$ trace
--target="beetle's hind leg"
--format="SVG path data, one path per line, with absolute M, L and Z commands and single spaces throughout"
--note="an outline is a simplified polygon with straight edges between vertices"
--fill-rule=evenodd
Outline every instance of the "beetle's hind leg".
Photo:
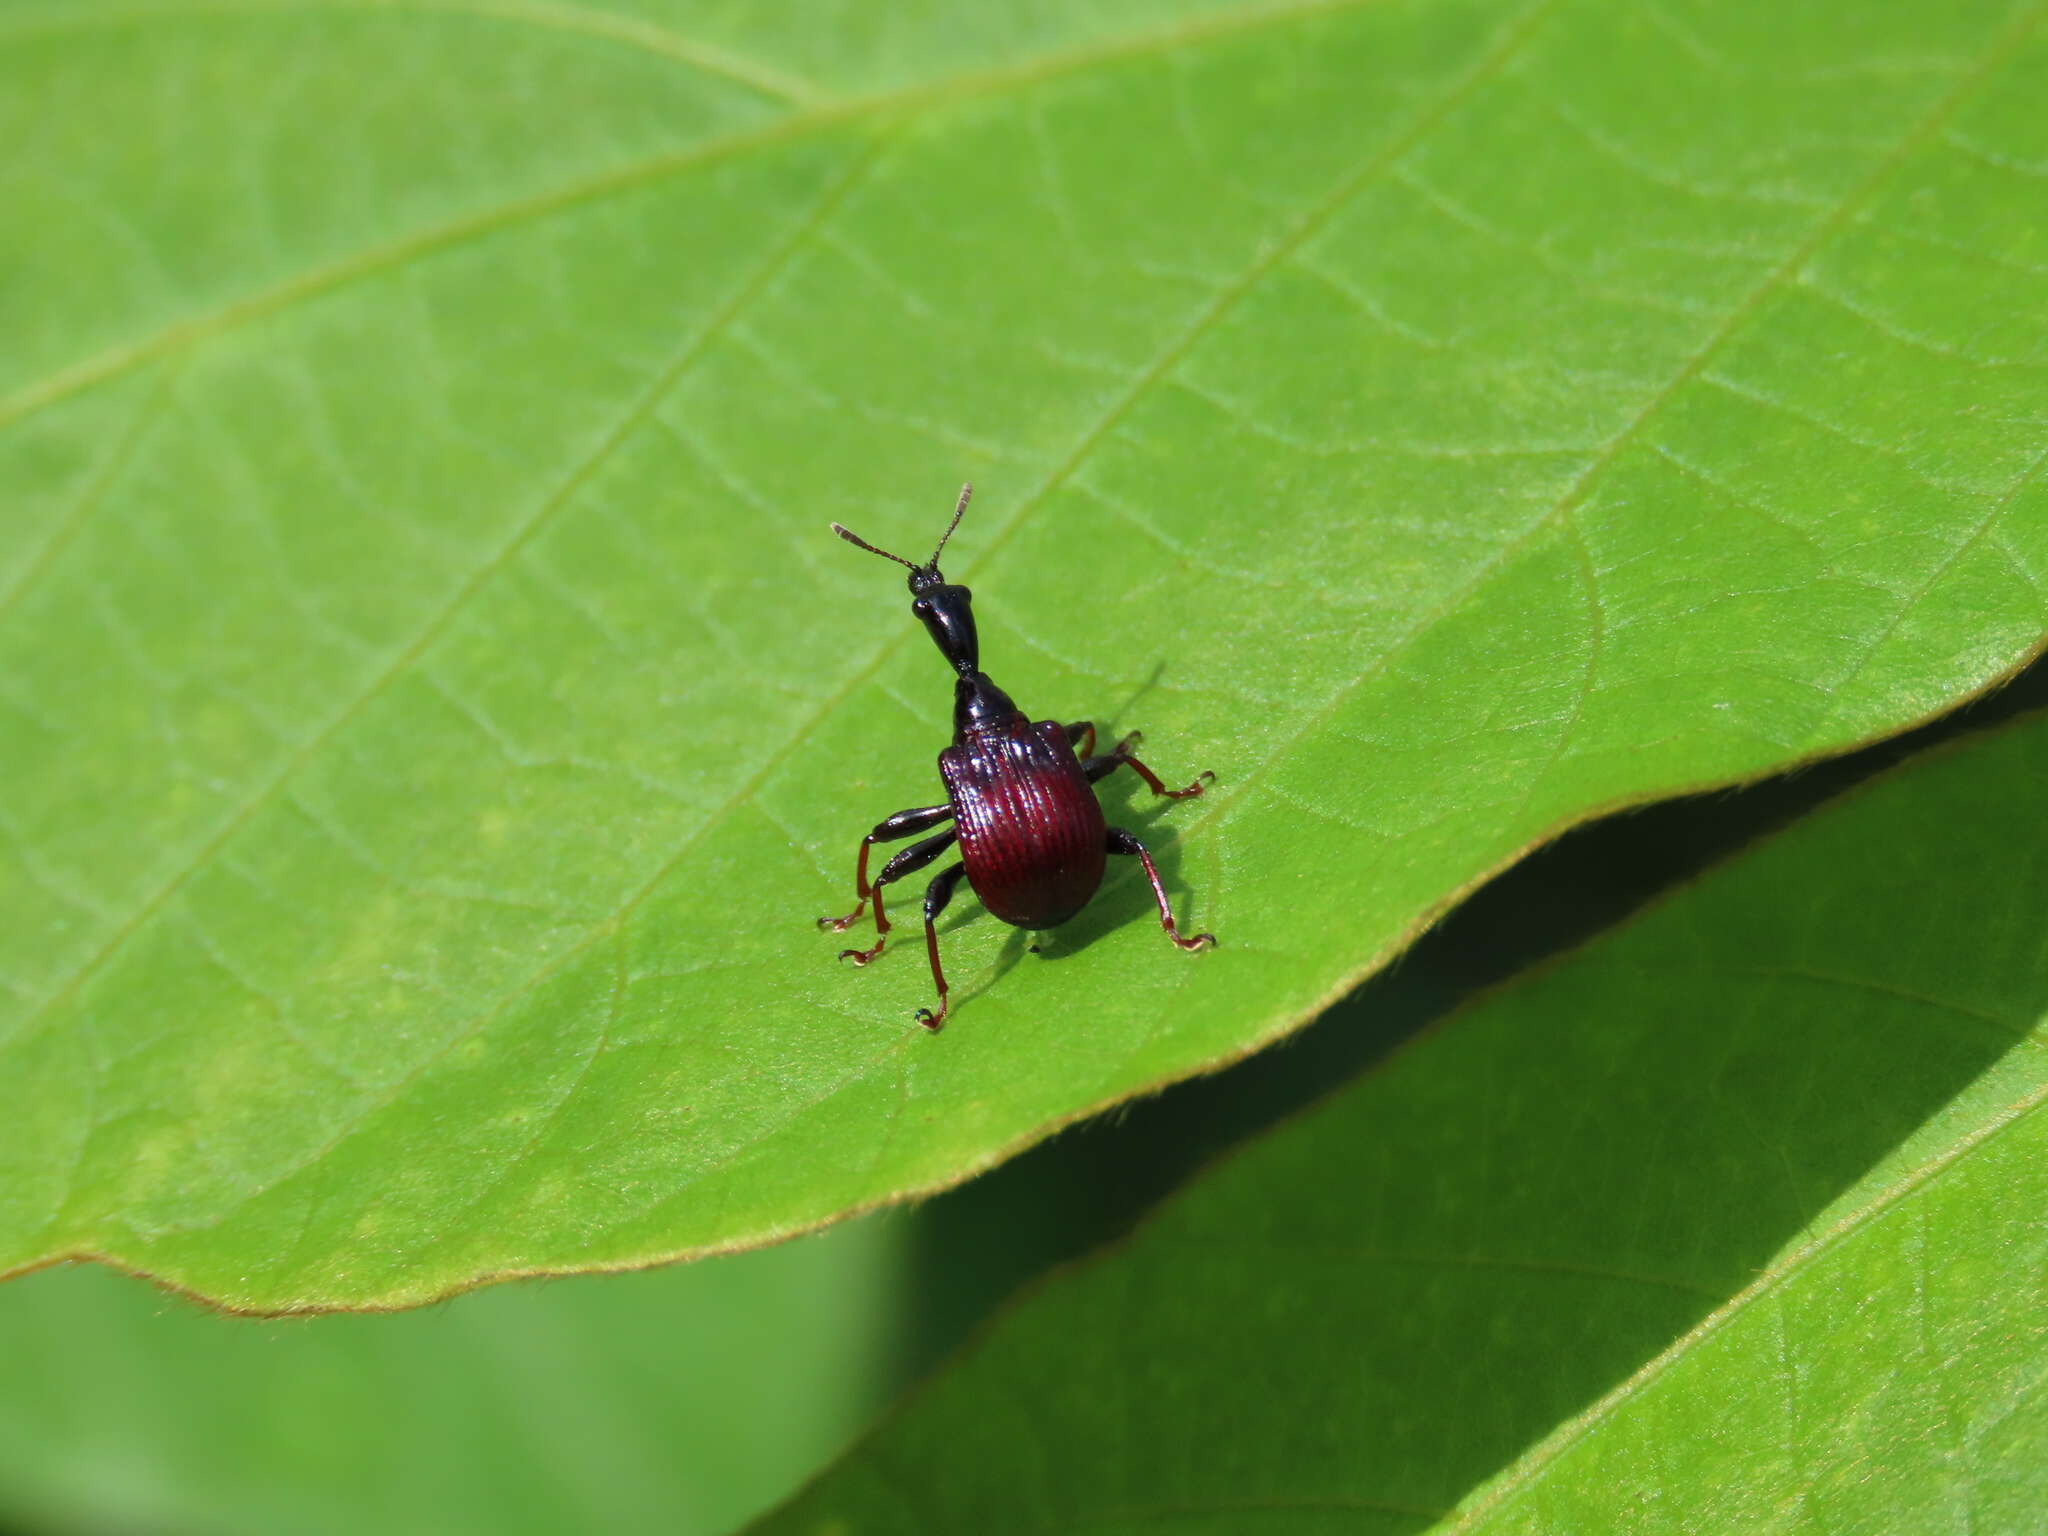
M 816 920 L 821 929 L 844 931 L 861 917 L 868 899 L 876 893 L 867 878 L 869 851 L 874 843 L 896 841 L 928 829 L 954 815 L 949 804 L 903 810 L 889 816 L 864 837 L 859 848 L 856 879 L 857 905 L 852 912 L 842 917 L 821 917 Z
M 1095 724 L 1091 719 L 1067 723 L 1063 728 L 1070 744 L 1078 757 L 1086 759 L 1093 755 L 1096 743 L 1097 733 Z
M 1081 767 L 1090 783 L 1097 782 L 1121 766 L 1128 765 L 1150 788 L 1155 794 L 1175 799 L 1199 796 L 1215 777 L 1213 771 L 1205 770 L 1189 785 L 1181 789 L 1168 789 L 1153 771 L 1133 755 L 1133 750 L 1142 738 L 1142 733 L 1133 731 L 1122 739 L 1109 753 L 1086 758 Z
M 1107 833 L 1106 852 L 1115 855 L 1135 855 L 1141 860 L 1156 900 L 1162 927 L 1175 945 L 1182 949 L 1192 951 L 1215 945 L 1217 941 L 1212 934 L 1202 933 L 1187 937 L 1180 934 L 1158 871 L 1148 851 L 1134 835 L 1120 828 L 1110 828 Z
M 940 962 L 935 925 L 936 919 L 949 903 L 955 887 L 965 871 L 964 863 L 955 863 L 934 876 L 927 889 L 924 905 L 925 931 L 929 961 L 938 997 L 937 1011 L 919 1008 L 914 1017 L 929 1030 L 936 1032 L 942 1028 L 948 1011 L 948 989 Z
M 839 959 L 852 959 L 858 966 L 865 966 L 882 953 L 891 926 L 884 910 L 883 891 L 888 884 L 926 866 L 953 844 L 959 834 L 957 828 L 950 828 L 900 851 L 887 862 L 868 892 L 874 901 L 877 941 L 870 949 L 848 949 L 840 952 Z

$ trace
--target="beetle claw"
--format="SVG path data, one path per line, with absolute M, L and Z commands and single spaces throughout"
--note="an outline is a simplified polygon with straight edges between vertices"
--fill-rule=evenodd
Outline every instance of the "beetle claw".
M 880 940 L 871 948 L 866 950 L 850 949 L 840 951 L 838 957 L 842 960 L 851 959 L 858 967 L 864 967 L 875 959 L 883 950 L 885 940 Z
M 1213 934 L 1201 933 L 1187 937 L 1176 934 L 1169 935 L 1178 947 L 1191 952 L 1214 946 L 1218 943 Z

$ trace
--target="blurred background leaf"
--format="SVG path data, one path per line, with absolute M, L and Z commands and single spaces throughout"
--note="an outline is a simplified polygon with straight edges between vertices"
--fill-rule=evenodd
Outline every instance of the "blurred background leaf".
M 0 1266 L 96 1252 L 248 1309 L 410 1304 L 493 1274 L 600 1267 L 747 1244 L 972 1173 L 1074 1116 L 1242 1054 L 1298 1025 L 1518 851 L 1596 809 L 1776 768 L 1902 726 L 1990 683 L 2038 647 L 2048 555 L 2040 193 L 2048 46 L 2008 0 L 1913 8 L 1406 3 L 856 11 L 259 3 L 12 5 L 0 11 L 0 130 L 10 144 L 0 317 L 0 693 Z M 953 573 L 980 582 L 989 664 L 1035 713 L 1147 728 L 1162 770 L 1222 774 L 1214 797 L 1156 822 L 1172 885 L 1224 948 L 1193 961 L 1161 944 L 1128 871 L 1038 958 L 987 920 L 954 919 L 957 1025 L 929 1041 L 907 1019 L 928 990 L 913 946 L 856 977 L 808 920 L 846 905 L 853 840 L 876 816 L 933 798 L 947 690 L 888 570 L 823 533 L 834 516 L 881 542 L 921 548 L 967 475 L 985 489 Z
M 37 1531 L 224 1533 L 462 1533 L 660 1530 L 682 1536 L 716 1536 L 742 1523 L 845 1444 L 885 1401 L 900 1350 L 890 1299 L 905 1276 L 904 1224 L 899 1219 L 851 1223 L 830 1233 L 712 1264 L 495 1289 L 453 1305 L 398 1317 L 328 1317 L 268 1323 L 211 1315 L 125 1277 L 94 1269 L 41 1273 L 0 1290 L 0 1521 Z
M 797 1532 L 1260 1530 L 1264 1532 L 1933 1529 L 1959 1519 L 1984 1532 L 2030 1531 L 2048 1495 L 2040 1389 L 2048 1368 L 2048 1159 L 2039 1107 L 2048 1097 L 2048 821 L 2009 814 L 2048 778 L 2048 714 L 1927 757 L 1780 834 L 1562 963 L 1505 986 L 1343 1093 L 1203 1176 L 1122 1246 L 1047 1284 L 825 1479 L 761 1529 Z

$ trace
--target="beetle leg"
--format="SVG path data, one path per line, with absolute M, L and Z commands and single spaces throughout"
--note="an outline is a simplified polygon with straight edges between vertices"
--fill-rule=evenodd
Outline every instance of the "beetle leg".
M 869 890 L 875 904 L 877 942 L 868 950 L 848 949 L 840 952 L 839 959 L 853 959 L 858 966 L 865 966 L 881 953 L 891 926 L 884 910 L 882 891 L 886 885 L 927 865 L 954 843 L 958 835 L 958 828 L 950 828 L 900 851 L 887 862 Z
M 1141 739 L 1141 732 L 1132 732 L 1124 738 L 1107 754 L 1087 758 L 1081 766 L 1090 784 L 1099 781 L 1120 766 L 1129 765 L 1156 794 L 1175 799 L 1198 796 L 1215 777 L 1213 771 L 1204 770 L 1188 787 L 1176 790 L 1167 789 L 1157 775 L 1132 754 L 1132 750 Z
M 1170 939 L 1180 948 L 1192 951 L 1217 943 L 1213 934 L 1203 933 L 1187 937 L 1180 936 L 1164 887 L 1152 858 L 1141 842 L 1131 832 L 1112 827 L 1107 834 L 1107 851 L 1111 854 L 1137 856 L 1142 862 L 1158 906 L 1161 924 Z
M 934 876 L 927 889 L 924 905 L 925 931 L 929 961 L 938 996 L 937 1011 L 921 1008 L 916 1011 L 915 1019 L 934 1033 L 942 1029 L 948 1010 L 948 989 L 940 963 L 935 921 L 950 901 L 955 887 L 965 871 L 964 863 L 955 863 Z
M 1063 728 L 1070 744 L 1078 756 L 1085 759 L 1093 755 L 1096 742 L 1096 728 L 1093 721 L 1084 720 L 1066 724 Z
M 953 813 L 950 804 L 904 810 L 893 814 L 877 825 L 861 842 L 857 864 L 856 886 L 858 901 L 855 909 L 842 918 L 821 917 L 816 921 L 821 929 L 843 931 L 860 918 L 874 889 L 867 880 L 869 850 L 874 843 L 898 840 L 929 828 L 951 817 Z

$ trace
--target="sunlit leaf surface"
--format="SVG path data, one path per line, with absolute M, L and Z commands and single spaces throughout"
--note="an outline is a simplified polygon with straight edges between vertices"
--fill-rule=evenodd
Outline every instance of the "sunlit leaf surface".
M 1909 6 L 1397 0 L 1265 5 L 642 6 L 483 0 L 0 6 L 0 912 L 0 1268 L 99 1253 L 246 1309 L 408 1304 L 498 1273 L 605 1266 L 751 1243 L 970 1173 L 1075 1115 L 1253 1049 L 1303 1020 L 1531 840 L 1603 807 L 1763 771 L 1899 727 L 1989 683 L 2039 645 L 2048 572 L 2047 42 L 2011 0 Z M 938 1039 L 909 1021 L 930 990 L 916 938 L 856 974 L 810 920 L 849 907 L 854 839 L 884 813 L 934 800 L 950 692 L 892 569 L 829 538 L 827 521 L 920 551 L 966 477 L 982 489 L 948 567 L 978 584 L 986 664 L 1035 715 L 1143 729 L 1162 772 L 1217 771 L 1213 795 L 1160 816 L 1125 782 L 1107 800 L 1155 844 L 1182 909 L 1222 947 L 1190 958 L 1162 943 L 1129 868 L 1039 956 L 965 902 L 947 930 L 957 1013 Z

